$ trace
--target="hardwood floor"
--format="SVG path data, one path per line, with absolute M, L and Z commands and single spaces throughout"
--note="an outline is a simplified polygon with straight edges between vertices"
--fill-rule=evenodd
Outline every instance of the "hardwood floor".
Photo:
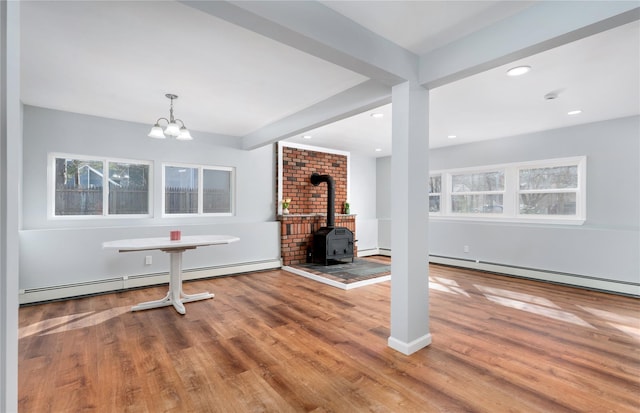
M 186 304 L 188 314 L 181 316 L 170 307 L 130 313 L 131 305 L 165 295 L 164 286 L 20 308 L 19 403 L 20 412 L 434 412 L 640 412 L 640 322 L 640 300 L 447 267 L 430 265 L 430 324 L 434 343 L 409 357 L 388 348 L 390 282 L 345 291 L 279 270 L 185 283 L 185 292 L 214 291 L 215 299 Z

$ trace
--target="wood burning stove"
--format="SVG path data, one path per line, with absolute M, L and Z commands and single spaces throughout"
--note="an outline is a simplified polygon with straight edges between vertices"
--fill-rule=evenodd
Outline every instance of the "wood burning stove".
M 323 182 L 327 182 L 327 219 L 326 226 L 321 228 L 317 232 L 313 234 L 313 239 L 312 262 L 327 265 L 333 262 L 348 258 L 351 258 L 352 262 L 354 257 L 354 236 L 352 231 L 347 228 L 341 227 L 335 227 L 335 191 L 333 178 L 329 175 L 321 175 L 317 173 L 313 173 L 310 179 L 311 183 L 316 186 Z

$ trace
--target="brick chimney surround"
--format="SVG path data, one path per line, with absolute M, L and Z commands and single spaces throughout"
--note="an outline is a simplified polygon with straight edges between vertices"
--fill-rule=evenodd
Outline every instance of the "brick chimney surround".
M 346 227 L 354 233 L 355 238 L 355 214 L 344 214 L 344 203 L 347 199 L 347 189 L 348 157 L 343 155 L 285 146 L 281 147 L 282 182 L 282 198 L 290 198 L 289 214 L 281 215 L 277 217 L 281 224 L 281 251 L 282 261 L 285 266 L 305 263 L 307 259 L 307 253 L 312 247 L 312 234 L 326 225 L 327 193 L 326 185 L 313 186 L 310 181 L 310 176 L 314 172 L 331 175 L 335 183 L 335 226 L 340 227 Z M 357 256 L 355 246 L 353 255 Z

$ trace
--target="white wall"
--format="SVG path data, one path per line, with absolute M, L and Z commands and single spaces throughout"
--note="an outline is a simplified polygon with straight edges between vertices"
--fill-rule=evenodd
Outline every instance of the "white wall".
M 273 145 L 250 151 L 240 150 L 237 138 L 220 136 L 192 131 L 194 141 L 156 140 L 147 137 L 149 125 L 114 120 L 28 106 L 24 106 L 23 206 L 23 227 L 20 235 L 21 289 L 33 289 L 109 279 L 116 276 L 163 272 L 168 272 L 168 257 L 160 252 L 119 254 L 114 251 L 102 250 L 101 243 L 108 240 L 154 236 L 167 236 L 169 229 L 181 229 L 184 235 L 209 233 L 236 235 L 242 238 L 240 242 L 226 246 L 203 248 L 185 253 L 183 263 L 185 269 L 204 268 L 266 261 L 279 259 L 279 227 L 275 219 L 275 157 Z M 153 218 L 129 218 L 109 217 L 98 219 L 51 218 L 47 216 L 47 156 L 51 152 L 153 161 Z M 214 217 L 162 218 L 161 213 L 161 166 L 164 161 L 196 164 L 230 166 L 236 168 L 236 215 L 231 217 Z M 153 255 L 153 265 L 144 266 L 144 255 Z
M 274 148 L 270 145 L 251 151 L 240 150 L 239 138 L 215 135 L 193 131 L 194 141 L 159 140 L 147 137 L 149 125 L 77 114 L 29 106 L 24 107 L 24 155 L 23 159 L 24 185 L 23 229 L 111 226 L 145 226 L 240 222 L 273 220 L 275 216 L 274 183 Z M 155 165 L 153 176 L 154 184 L 154 217 L 147 219 L 136 218 L 131 220 L 118 218 L 100 221 L 81 219 L 47 219 L 47 155 L 51 152 L 153 161 Z M 236 197 L 237 210 L 235 217 L 203 218 L 161 218 L 161 166 L 163 162 L 173 162 L 236 167 Z
M 391 195 L 391 157 L 383 157 L 377 159 L 376 165 L 377 193 L 376 200 L 378 219 L 378 247 L 385 252 L 391 250 L 391 204 L 392 200 Z
M 625 118 L 464 145 L 434 149 L 430 151 L 430 166 L 432 170 L 457 168 L 585 155 L 587 159 L 587 220 L 582 226 L 480 222 L 464 222 L 452 220 L 430 220 L 430 255 L 486 262 L 567 274 L 579 277 L 588 277 L 638 285 L 640 281 L 640 170 L 640 117 Z M 378 216 L 380 220 L 379 243 L 381 248 L 389 244 L 384 232 L 385 205 L 389 197 L 388 165 L 392 159 L 378 159 Z M 470 253 L 463 253 L 464 244 L 470 247 Z
M 372 157 L 367 157 L 351 153 L 350 155 L 349 198 L 351 213 L 356 214 L 356 234 L 358 250 L 360 253 L 377 248 L 378 236 L 378 227 L 376 213 L 376 159 Z

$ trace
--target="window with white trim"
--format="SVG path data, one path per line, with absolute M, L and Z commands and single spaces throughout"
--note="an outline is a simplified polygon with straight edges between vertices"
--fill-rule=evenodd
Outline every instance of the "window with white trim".
M 165 215 L 223 215 L 227 216 L 233 214 L 234 185 L 234 168 L 226 167 L 170 164 L 164 164 L 163 169 L 163 210 Z
M 438 174 L 436 175 L 431 175 L 429 182 L 429 213 L 439 213 L 441 209 L 441 191 L 442 175 Z
M 429 187 L 430 215 L 436 218 L 489 220 L 513 222 L 539 222 L 565 224 L 582 224 L 586 218 L 586 157 L 577 157 L 545 160 L 472 168 L 445 170 L 431 173 Z M 440 177 L 441 186 L 439 194 L 435 192 L 434 177 Z
M 110 216 L 141 215 L 148 216 L 150 212 L 150 162 L 127 160 L 114 160 L 98 157 L 90 157 L 74 155 L 66 155 L 50 154 L 50 161 L 52 173 L 51 181 L 53 186 L 51 201 L 53 216 Z

